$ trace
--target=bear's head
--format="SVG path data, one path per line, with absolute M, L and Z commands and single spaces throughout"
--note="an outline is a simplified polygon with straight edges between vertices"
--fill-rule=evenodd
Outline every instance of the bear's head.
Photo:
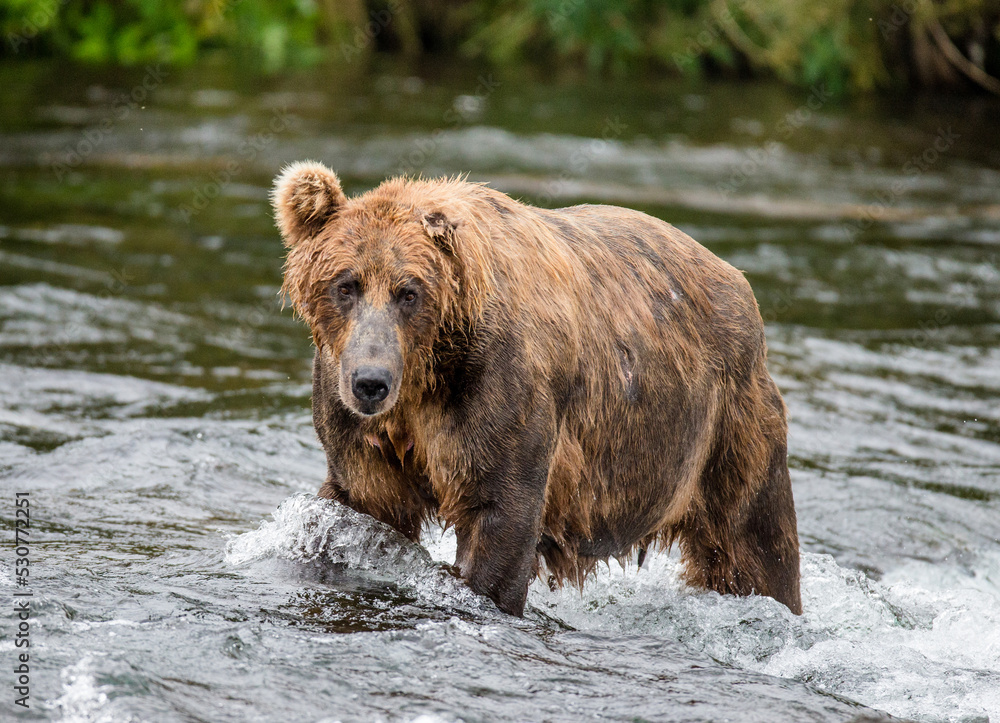
M 392 180 L 363 196 L 347 199 L 335 174 L 320 163 L 300 162 L 287 167 L 276 179 L 272 197 L 277 223 L 288 250 L 283 291 L 310 326 L 317 348 L 339 372 L 338 390 L 343 405 L 364 418 L 386 413 L 404 396 L 427 385 L 433 361 L 433 348 L 441 329 L 454 321 L 460 280 L 452 243 L 456 228 L 439 208 L 426 208 L 428 200 L 413 192 L 408 181 Z

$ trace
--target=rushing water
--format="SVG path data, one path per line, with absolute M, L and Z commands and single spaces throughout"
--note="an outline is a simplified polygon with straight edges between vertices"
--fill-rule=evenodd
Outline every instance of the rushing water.
M 265 81 L 206 66 L 186 73 L 85 71 L 39 64 L 0 67 L 0 488 L 4 520 L 12 520 L 15 492 L 28 492 L 31 506 L 31 709 L 21 717 L 69 721 L 252 720 L 509 720 L 842 721 L 883 711 L 924 721 L 1000 721 L 1000 103 L 989 99 L 922 98 L 837 105 L 820 88 L 799 94 L 769 86 L 600 83 L 494 76 L 452 69 L 323 70 Z M 790 461 L 801 534 L 804 615 L 798 619 L 768 598 L 740 599 L 693 591 L 679 583 L 675 555 L 654 553 L 641 571 L 611 562 L 580 591 L 533 585 L 523 621 L 503 616 L 449 573 L 455 537 L 434 527 L 417 547 L 366 517 L 313 497 L 325 470 L 309 417 L 310 344 L 307 330 L 279 305 L 281 245 L 269 217 L 268 184 L 282 163 L 312 157 L 340 170 L 349 191 L 365 190 L 393 172 L 469 173 L 525 200 L 554 206 L 594 200 L 638 207 L 678 225 L 748 274 L 768 325 L 770 365 L 790 408 Z M 2 718 L 13 712 L 14 617 L 7 611 L 0 627 Z M 6 611 L 16 582 L 9 523 L 0 564 Z

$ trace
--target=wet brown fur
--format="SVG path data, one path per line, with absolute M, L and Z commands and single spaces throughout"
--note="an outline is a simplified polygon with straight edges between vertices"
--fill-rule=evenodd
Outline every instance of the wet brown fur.
M 380 519 L 417 541 L 423 521 L 434 518 L 456 527 L 459 543 L 457 566 L 475 591 L 491 596 L 502 610 L 521 615 L 529 581 L 544 568 L 554 580 L 581 584 L 598 561 L 652 545 L 680 543 L 688 583 L 722 593 L 770 595 L 800 613 L 798 543 L 786 456 L 785 404 L 767 371 L 763 324 L 751 290 L 743 275 L 671 225 L 627 208 L 587 205 L 549 211 L 524 205 L 490 188 L 460 180 L 393 180 L 348 201 L 334 175 L 318 164 L 297 164 L 276 182 L 275 207 L 288 250 L 284 290 L 311 329 L 316 346 L 313 410 L 316 429 L 328 455 L 329 473 L 320 493 Z M 364 278 L 372 298 L 389 299 L 397 285 L 416 278 L 428 292 L 419 314 L 399 326 L 405 371 L 397 401 L 385 414 L 363 418 L 344 407 L 337 382 L 337 360 L 351 323 L 330 300 L 330 283 L 347 268 Z

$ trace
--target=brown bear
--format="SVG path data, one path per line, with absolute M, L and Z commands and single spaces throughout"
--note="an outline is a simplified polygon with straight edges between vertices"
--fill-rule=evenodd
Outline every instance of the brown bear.
M 328 475 L 318 494 L 373 516 L 417 542 L 423 522 L 432 517 L 456 528 L 458 570 L 471 587 L 511 615 L 522 615 L 529 584 L 544 564 L 551 582 L 581 583 L 598 561 L 638 551 L 639 565 L 649 545 L 679 542 L 688 583 L 723 593 L 769 595 L 800 614 L 798 537 L 787 463 L 785 405 L 767 370 L 763 325 L 753 293 L 742 274 L 670 224 L 633 210 L 594 204 L 548 211 L 523 204 L 484 185 L 458 180 L 391 179 L 364 195 L 347 199 L 335 174 L 319 163 L 301 162 L 288 167 L 276 180 L 273 198 L 277 222 L 288 250 L 283 289 L 309 326 L 315 343 L 313 419 L 328 460 Z

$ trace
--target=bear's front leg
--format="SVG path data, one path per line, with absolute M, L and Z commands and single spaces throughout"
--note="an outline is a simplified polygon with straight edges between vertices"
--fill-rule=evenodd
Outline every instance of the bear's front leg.
M 502 458 L 492 469 L 476 469 L 468 485 L 461 513 L 454 519 L 458 544 L 456 563 L 462 576 L 476 593 L 490 597 L 501 611 L 517 616 L 522 616 L 529 585 L 536 572 L 537 551 L 548 471 L 548 456 L 540 445 L 528 450 L 519 445 L 506 454 L 496 455 Z
M 536 572 L 537 555 L 549 468 L 556 441 L 558 410 L 548 387 L 550 380 L 540 374 L 536 379 L 526 362 L 524 344 L 516 328 L 483 326 L 475 337 L 465 342 L 472 349 L 457 368 L 448 372 L 443 388 L 454 390 L 444 406 L 444 418 L 451 422 L 442 431 L 449 436 L 451 452 L 443 457 L 440 465 L 454 476 L 437 493 L 440 516 L 455 527 L 458 543 L 456 566 L 473 591 L 491 598 L 502 612 L 520 617 L 523 613 L 528 587 Z M 498 314 L 498 318 L 511 319 L 510 315 Z
M 536 572 L 536 550 L 539 534 L 542 505 L 540 500 L 529 494 L 522 497 L 513 492 L 509 496 L 488 502 L 468 512 L 456 527 L 458 546 L 456 565 L 472 590 L 493 600 L 501 611 L 516 616 L 522 616 L 529 585 Z

